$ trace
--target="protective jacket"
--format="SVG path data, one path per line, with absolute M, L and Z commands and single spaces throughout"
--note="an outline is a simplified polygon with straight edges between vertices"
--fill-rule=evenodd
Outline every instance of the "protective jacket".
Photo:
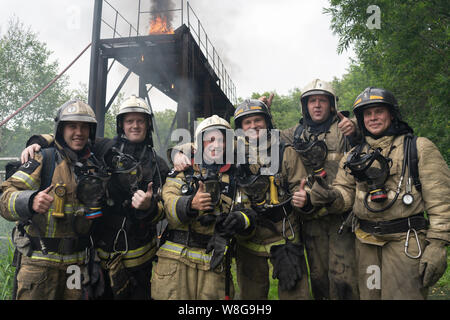
M 166 216 L 168 223 L 166 240 L 157 253 L 158 256 L 173 259 L 181 262 L 191 267 L 206 271 L 210 269 L 210 264 L 212 253 L 205 253 L 207 245 L 214 233 L 216 217 L 222 213 L 229 214 L 232 204 L 235 190 L 234 169 L 231 165 L 225 165 L 220 168 L 218 175 L 220 183 L 220 199 L 212 212 L 207 212 L 199 211 L 198 213 L 190 207 L 195 191 L 190 194 L 183 194 L 182 188 L 189 185 L 192 176 L 188 171 L 193 171 L 198 174 L 205 173 L 205 169 L 194 163 L 193 169 L 185 172 L 180 172 L 174 171 L 169 175 L 163 188 L 163 197 Z M 241 236 L 251 236 L 253 227 L 248 219 L 250 224 Z M 250 209 L 246 208 L 239 208 L 246 217 Z
M 43 158 L 41 153 L 37 153 L 35 158 L 22 165 L 15 174 L 2 184 L 3 194 L 1 198 L 1 216 L 10 221 L 18 221 L 25 224 L 26 237 L 31 241 L 20 242 L 22 247 L 18 248 L 23 253 L 22 264 L 38 264 L 42 266 L 65 266 L 75 264 L 84 264 L 86 260 L 86 248 L 91 247 L 91 243 L 89 238 L 92 222 L 86 218 L 85 214 L 89 210 L 76 198 L 76 190 L 77 184 L 74 166 L 76 162 L 89 166 L 94 164 L 90 151 L 87 147 L 82 154 L 76 154 L 67 148 L 63 148 L 56 142 L 55 163 L 52 184 L 65 184 L 66 192 L 63 210 L 64 218 L 57 218 L 52 215 L 56 204 L 54 200 L 47 214 L 39 214 L 33 211 L 32 206 L 33 198 L 39 191 L 42 179 L 41 175 Z M 48 194 L 55 198 L 54 187 Z
M 350 142 L 342 133 L 338 128 L 338 117 L 335 113 L 332 117 L 331 124 L 328 130 L 317 135 L 317 139 L 325 142 L 328 150 L 326 158 L 322 167 L 327 172 L 326 180 L 330 185 L 336 176 L 341 158 L 351 149 Z M 333 207 L 323 208 L 316 207 L 313 214 L 300 211 L 302 220 L 310 220 L 318 217 L 319 216 L 323 216 L 333 211 Z M 293 128 L 288 129 L 281 131 L 280 138 L 290 144 L 294 144 L 294 136 L 297 129 L 298 131 L 298 126 Z M 312 133 L 309 127 L 305 127 L 299 137 L 307 142 L 310 138 Z M 306 170 L 308 175 L 314 175 L 313 168 L 307 165 L 305 165 Z
M 264 188 L 260 196 L 261 189 L 250 192 L 242 191 L 242 202 L 251 204 L 258 213 L 257 218 L 257 226 L 254 236 L 245 240 L 241 239 L 237 241 L 240 247 L 250 252 L 255 255 L 269 257 L 270 255 L 270 248 L 275 245 L 280 245 L 285 243 L 286 239 L 296 242 L 300 242 L 299 225 L 297 213 L 298 209 L 294 209 L 289 199 L 295 191 L 299 188 L 301 180 L 307 176 L 306 171 L 300 158 L 296 152 L 292 147 L 279 144 L 279 155 L 276 160 L 278 163 L 278 170 L 272 173 L 267 180 L 271 184 L 269 188 Z M 272 147 L 269 143 L 266 152 L 262 153 L 260 147 L 258 155 L 258 164 L 249 164 L 250 170 L 255 174 L 260 174 L 261 170 L 270 166 L 272 159 L 263 159 L 265 156 L 271 158 Z M 284 205 L 271 208 L 262 208 L 263 204 L 255 202 L 251 197 L 256 195 L 260 202 L 271 205 L 286 202 Z M 273 182 L 269 181 L 273 178 Z
M 140 162 L 141 176 L 136 187 L 146 192 L 148 183 L 153 182 L 153 197 L 151 207 L 145 211 L 132 208 L 131 203 L 131 198 L 134 192 L 127 177 L 121 175 L 133 175 L 133 173 L 113 173 L 108 188 L 108 199 L 104 216 L 95 224 L 93 236 L 103 267 L 118 250 L 123 254 L 122 260 L 125 267 L 132 268 L 146 265 L 154 258 L 156 251 L 156 223 L 164 218 L 164 210 L 161 199 L 159 199 L 157 193 L 164 183 L 168 172 L 168 168 L 164 160 L 153 152 L 151 148 L 144 143 L 131 143 L 125 138 L 115 137 L 113 146 L 125 154 L 130 155 Z
M 368 191 L 367 183 L 356 181 L 354 177 L 343 169 L 345 158 L 341 160 L 340 167 L 333 186 L 340 191 L 342 196 L 341 205 L 341 210 L 347 210 L 351 208 L 359 219 L 372 222 L 391 221 L 396 219 L 409 217 L 426 212 L 429 220 L 429 225 L 425 238 L 442 240 L 448 243 L 450 239 L 450 217 L 449 213 L 450 207 L 450 173 L 445 162 L 436 146 L 426 138 L 420 136 L 417 140 L 419 178 L 422 184 L 422 192 L 418 191 L 415 186 L 412 187 L 413 203 L 408 206 L 403 203 L 401 199 L 405 192 L 404 182 L 398 198 L 392 206 L 380 213 L 371 212 L 364 206 L 364 199 Z M 382 156 L 392 158 L 392 165 L 389 172 L 389 176 L 385 184 L 388 198 L 386 202 L 391 201 L 394 197 L 401 174 L 404 156 L 404 151 L 403 147 L 405 135 L 398 136 L 386 136 L 376 139 L 366 136 L 367 145 L 363 148 L 362 152 L 367 152 L 368 148 L 381 148 Z M 390 240 L 394 237 L 400 238 L 404 237 L 405 233 L 382 235 L 374 235 L 357 228 L 356 236 L 363 242 L 383 245 L 387 236 Z M 379 209 L 386 205 L 385 203 L 377 203 L 369 201 L 371 208 Z M 404 181 L 408 179 L 409 172 L 406 170 Z

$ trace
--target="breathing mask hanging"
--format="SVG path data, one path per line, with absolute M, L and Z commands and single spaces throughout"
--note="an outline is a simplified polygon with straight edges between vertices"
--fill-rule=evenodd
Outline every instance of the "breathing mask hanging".
M 328 149 L 325 141 L 318 139 L 317 135 L 312 134 L 307 141 L 300 138 L 295 140 L 293 146 L 296 151 L 300 154 L 305 165 L 313 169 L 314 175 L 318 175 L 324 178 L 328 175 L 327 174 L 323 167 L 328 154 Z
M 354 152 L 350 153 L 344 165 L 344 169 L 349 168 L 350 172 L 358 181 L 367 182 L 369 190 L 370 200 L 379 203 L 384 202 L 387 198 L 387 194 L 384 185 L 389 176 L 390 170 L 390 165 L 392 165 L 392 160 L 384 157 L 381 153 L 381 149 L 378 148 L 369 153 Z
M 102 208 L 105 204 L 106 200 L 106 185 L 111 175 L 107 171 L 105 166 L 98 165 L 88 166 L 78 162 L 75 165 L 75 173 L 77 181 L 76 195 L 79 201 L 86 207 L 85 216 L 88 219 L 94 219 L 102 216 Z
M 204 183 L 205 187 L 205 192 L 206 192 L 210 193 L 211 197 L 212 206 L 214 207 L 218 204 L 220 200 L 221 190 L 220 182 L 218 174 L 213 170 L 207 169 L 205 173 L 201 175 L 201 179 L 200 180 Z
M 259 204 L 263 203 L 265 201 L 266 193 L 270 185 L 269 176 L 261 175 L 259 170 L 257 174 L 253 174 L 248 166 L 249 165 L 238 165 L 236 179 L 238 185 L 243 191 L 254 203 Z
M 113 154 L 111 160 L 112 173 L 113 173 L 117 183 L 118 183 L 122 190 L 123 190 L 130 195 L 133 195 L 139 188 L 139 184 L 141 181 L 143 176 L 142 172 L 141 163 L 131 155 L 123 153 L 116 148 L 114 146 L 112 149 Z

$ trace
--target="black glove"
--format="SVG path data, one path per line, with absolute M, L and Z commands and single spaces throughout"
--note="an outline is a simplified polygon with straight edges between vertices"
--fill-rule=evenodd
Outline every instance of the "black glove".
M 213 252 L 212 255 L 210 263 L 210 270 L 213 270 L 222 263 L 228 248 L 228 239 L 221 235 L 215 232 L 211 239 L 209 241 L 205 252 L 208 253 Z
M 244 213 L 240 211 L 233 211 L 228 214 L 223 222 L 221 222 L 221 228 L 224 234 L 225 234 L 230 237 L 245 230 L 251 225 L 251 221 L 249 216 L 248 216 Z
M 280 287 L 284 291 L 288 291 L 293 289 L 302 277 L 302 270 L 301 266 L 303 259 L 303 245 L 288 242 L 288 244 L 272 246 L 270 252 L 271 256 L 270 259 L 273 266 L 273 279 L 278 278 Z
M 311 189 L 310 198 L 312 205 L 319 207 L 331 206 L 335 200 L 339 197 L 341 197 L 340 192 L 335 189 L 327 184 L 324 178 L 315 176 L 315 181 Z

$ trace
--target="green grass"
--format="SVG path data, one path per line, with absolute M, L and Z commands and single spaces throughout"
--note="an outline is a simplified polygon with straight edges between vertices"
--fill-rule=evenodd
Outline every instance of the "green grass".
M 0 252 L 0 300 L 10 300 L 12 291 L 15 268 L 11 265 L 13 258 L 14 253 L 14 249 L 12 244 L 10 240 L 8 241 L 1 241 L 0 244 L 1 249 Z

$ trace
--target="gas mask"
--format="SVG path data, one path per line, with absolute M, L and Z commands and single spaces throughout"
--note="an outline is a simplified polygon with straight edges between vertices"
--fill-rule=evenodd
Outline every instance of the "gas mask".
M 214 171 L 209 169 L 207 169 L 205 173 L 202 173 L 201 178 L 200 180 L 204 183 L 205 187 L 205 192 L 206 192 L 210 193 L 211 197 L 212 206 L 214 207 L 219 203 L 220 199 L 221 192 L 221 188 L 218 174 Z
M 364 153 L 354 152 L 350 153 L 344 165 L 344 169 L 348 168 L 353 176 L 360 182 L 367 182 L 371 201 L 380 203 L 383 202 L 387 199 L 387 194 L 384 185 L 389 176 L 390 171 L 390 167 L 393 161 L 389 158 L 385 158 L 381 153 L 381 149 L 377 148 L 370 153 Z
M 102 216 L 102 208 L 105 204 L 106 200 L 106 186 L 109 179 L 110 175 L 107 171 L 105 166 L 86 166 L 79 162 L 77 162 L 74 169 L 77 182 L 76 194 L 77 198 L 86 208 L 85 217 L 88 219 L 98 218 Z M 60 190 L 65 186 L 57 186 L 59 187 L 57 195 L 62 194 L 64 190 Z
M 238 165 L 236 178 L 238 185 L 247 196 L 251 199 L 252 203 L 256 203 L 256 204 L 264 202 L 266 195 L 266 193 L 269 188 L 270 183 L 269 181 L 269 177 L 265 175 L 261 175 L 260 173 L 254 174 L 252 173 L 247 165 Z
M 324 178 L 328 175 L 327 174 L 323 167 L 328 153 L 328 149 L 326 143 L 322 140 L 318 139 L 317 135 L 312 134 L 307 141 L 302 139 L 294 140 L 293 148 L 299 153 L 305 166 L 309 167 L 313 169 L 314 175 L 318 175 Z
M 111 164 L 112 172 L 114 175 L 115 183 L 119 186 L 122 191 L 131 196 L 139 189 L 139 184 L 142 180 L 143 176 L 142 170 L 141 163 L 131 155 L 123 153 L 114 147 L 112 150 Z

